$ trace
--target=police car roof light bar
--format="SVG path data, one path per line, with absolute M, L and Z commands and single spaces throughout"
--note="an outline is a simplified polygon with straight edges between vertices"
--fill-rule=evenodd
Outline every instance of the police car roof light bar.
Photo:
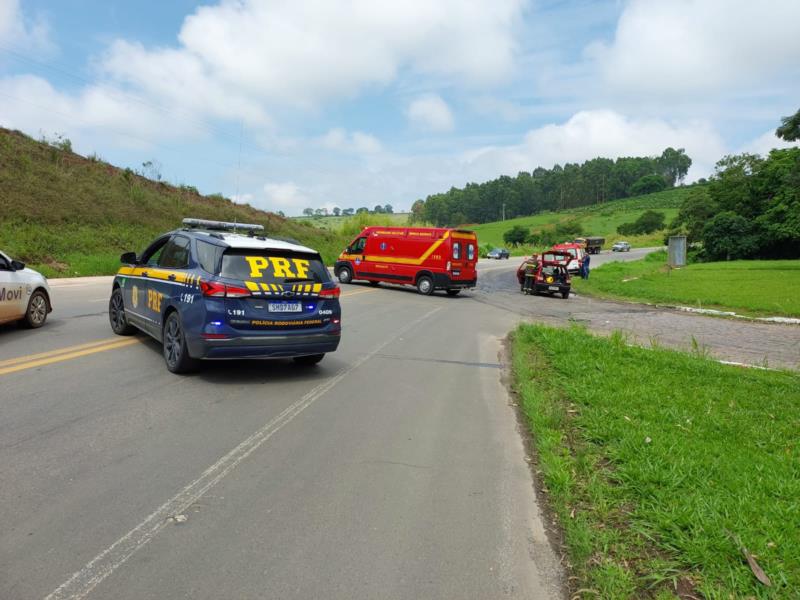
M 191 218 L 184 218 L 182 221 L 183 225 L 190 228 L 194 228 L 210 230 L 234 231 L 238 230 L 250 232 L 263 231 L 264 227 L 259 224 L 251 224 L 228 222 Z

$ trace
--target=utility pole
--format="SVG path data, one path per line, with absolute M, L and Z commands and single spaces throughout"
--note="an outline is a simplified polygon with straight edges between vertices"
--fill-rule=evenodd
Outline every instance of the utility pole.
M 505 221 L 505 203 L 503 203 L 502 206 L 502 221 Z

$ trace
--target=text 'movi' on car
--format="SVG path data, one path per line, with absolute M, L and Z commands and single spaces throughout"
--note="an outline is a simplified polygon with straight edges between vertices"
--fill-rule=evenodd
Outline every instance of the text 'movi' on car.
M 354 280 L 365 280 L 375 287 L 382 282 L 415 286 L 420 294 L 429 295 L 438 290 L 444 290 L 448 296 L 456 296 L 464 289 L 475 288 L 477 280 L 476 264 L 478 260 L 477 237 L 474 231 L 444 228 L 370 226 L 365 228 L 341 253 L 334 267 L 334 272 L 341 283 L 350 283 Z
M 618 241 L 612 245 L 612 252 L 627 252 L 631 250 L 631 247 L 629 243 L 625 241 Z
M 12 259 L 0 250 L 0 324 L 15 321 L 20 321 L 29 328 L 37 328 L 43 326 L 48 314 L 52 311 L 51 296 L 49 287 L 46 278 L 36 271 L 27 267 L 22 263 Z
M 494 248 L 487 253 L 486 258 L 493 259 L 509 259 L 510 255 L 509 250 L 502 248 Z
M 174 373 L 190 372 L 201 359 L 292 358 L 301 365 L 314 365 L 339 346 L 341 331 L 340 288 L 331 278 L 318 252 L 293 241 L 273 239 L 259 235 L 263 226 L 184 218 L 184 228 L 164 234 L 151 243 L 139 257 L 131 252 L 121 255 L 122 266 L 115 277 L 109 304 L 109 318 L 113 332 L 127 336 L 139 329 L 161 342 L 167 368 Z

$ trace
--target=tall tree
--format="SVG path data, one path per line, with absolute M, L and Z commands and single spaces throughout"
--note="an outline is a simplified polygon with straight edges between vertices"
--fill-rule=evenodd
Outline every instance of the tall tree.
M 781 138 L 787 141 L 796 141 L 800 140 L 800 109 L 794 115 L 783 117 L 781 121 L 782 125 L 777 128 L 775 133 L 777 137 Z
M 335 207 L 334 206 L 333 211 L 334 216 L 340 216 L 341 212 L 341 210 L 339 207 Z

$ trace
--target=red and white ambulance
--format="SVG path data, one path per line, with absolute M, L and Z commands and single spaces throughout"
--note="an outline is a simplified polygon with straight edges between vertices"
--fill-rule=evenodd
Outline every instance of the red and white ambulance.
M 414 285 L 421 294 L 430 295 L 436 290 L 445 290 L 448 295 L 455 296 L 463 289 L 475 287 L 477 278 L 478 243 L 475 232 L 465 230 L 442 228 L 424 228 L 371 226 L 365 228 L 340 255 L 334 266 L 334 273 L 343 284 L 356 280 L 365 280 L 376 286 L 380 282 Z

